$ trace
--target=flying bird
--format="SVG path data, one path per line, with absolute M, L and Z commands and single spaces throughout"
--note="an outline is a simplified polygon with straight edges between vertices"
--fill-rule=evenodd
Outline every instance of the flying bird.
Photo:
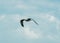
M 24 27 L 24 21 L 28 22 L 31 21 L 32 21 L 38 25 L 38 23 L 34 20 L 31 18 L 27 18 L 29 19 L 21 19 L 20 22 L 21 26 Z

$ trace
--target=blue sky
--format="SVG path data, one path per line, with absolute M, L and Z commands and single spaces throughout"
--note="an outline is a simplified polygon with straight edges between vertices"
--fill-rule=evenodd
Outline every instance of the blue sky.
M 0 0 L 0 43 L 60 43 L 60 0 Z M 24 22 L 25 27 L 24 28 L 19 24 L 21 23 L 19 23 L 21 19 L 23 19 L 24 17 L 25 19 L 28 18 L 34 18 L 32 19 L 36 20 L 36 22 L 40 25 L 37 25 L 34 23 L 32 21 L 27 23 L 28 22 Z

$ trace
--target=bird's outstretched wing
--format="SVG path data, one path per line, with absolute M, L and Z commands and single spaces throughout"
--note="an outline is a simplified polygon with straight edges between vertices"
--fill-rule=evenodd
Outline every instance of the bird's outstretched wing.
M 23 20 L 20 20 L 20 23 L 22 27 L 24 27 L 24 23 L 23 23 L 25 19 L 21 19 Z
M 36 21 L 32 19 L 32 21 L 38 25 L 39 25 Z

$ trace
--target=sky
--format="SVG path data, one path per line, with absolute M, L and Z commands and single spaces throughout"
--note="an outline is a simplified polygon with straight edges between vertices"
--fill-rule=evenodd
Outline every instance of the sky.
M 60 43 L 60 0 L 0 0 L 0 43 Z M 28 19 L 26 18 L 31 18 L 35 20 L 39 25 L 37 25 L 33 22 L 32 21 L 28 22 L 24 22 L 24 28 L 21 26 L 20 21 L 22 19 Z

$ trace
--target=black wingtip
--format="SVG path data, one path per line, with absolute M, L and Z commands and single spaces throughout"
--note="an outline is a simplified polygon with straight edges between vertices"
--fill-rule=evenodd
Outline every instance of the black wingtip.
M 24 27 L 23 23 L 24 19 L 23 19 L 19 21 L 21 22 L 20 23 L 22 27 Z

